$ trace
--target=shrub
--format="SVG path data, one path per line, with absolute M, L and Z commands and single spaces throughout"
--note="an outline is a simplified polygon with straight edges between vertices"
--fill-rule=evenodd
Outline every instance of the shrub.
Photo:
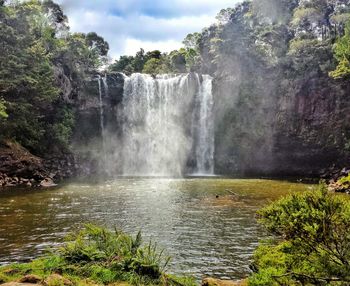
M 260 221 L 276 238 L 268 242 L 260 244 L 254 256 L 253 268 L 255 272 L 249 279 L 250 285 L 306 285 L 350 285 L 350 205 L 348 199 L 329 193 L 323 184 L 318 191 L 291 195 L 259 211 Z
M 109 271 L 118 272 L 128 272 L 137 274 L 143 276 L 147 276 L 152 279 L 159 279 L 162 273 L 165 269 L 170 259 L 163 256 L 163 251 L 158 251 L 156 245 L 150 242 L 147 246 L 142 246 L 142 239 L 140 233 L 134 238 L 120 231 L 116 230 L 114 232 L 98 226 L 87 224 L 83 229 L 76 233 L 70 235 L 66 244 L 58 250 L 58 255 L 69 264 L 77 264 L 84 267 L 84 271 L 96 278 L 97 276 L 99 281 L 112 282 L 115 275 Z
M 135 238 L 118 230 L 113 231 L 91 224 L 86 224 L 83 228 L 67 236 L 67 241 L 59 248 L 50 252 L 46 257 L 38 259 L 26 264 L 17 264 L 0 268 L 0 282 L 14 281 L 26 274 L 35 274 L 44 278 L 49 276 L 53 273 L 58 273 L 79 285 L 93 284 L 112 284 L 116 282 L 125 282 L 135 285 L 174 285 L 178 286 L 185 285 L 194 285 L 193 280 L 178 278 L 165 274 L 166 267 L 170 259 L 164 255 L 163 251 L 159 251 L 157 245 L 151 242 L 145 245 L 142 242 L 141 232 Z M 55 281 L 54 278 L 51 282 L 52 286 L 59 286 L 60 281 Z

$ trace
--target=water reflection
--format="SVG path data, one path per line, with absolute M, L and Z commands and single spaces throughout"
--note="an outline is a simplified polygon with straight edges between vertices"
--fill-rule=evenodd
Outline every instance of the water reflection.
M 248 265 L 259 238 L 264 234 L 255 221 L 255 211 L 270 201 L 290 192 L 302 191 L 316 186 L 279 181 L 263 180 L 244 180 L 213 178 L 167 179 L 125 178 L 98 184 L 86 184 L 74 183 L 50 190 L 29 191 L 24 189 L 4 191 L 0 193 L 0 263 L 29 259 L 37 256 L 48 247 L 60 242 L 65 234 L 85 222 L 94 222 L 112 227 L 116 226 L 134 235 L 138 230 L 142 230 L 146 240 L 151 239 L 158 242 L 173 258 L 169 270 L 178 274 L 191 274 L 200 279 L 204 275 L 232 279 L 244 277 L 249 271 Z

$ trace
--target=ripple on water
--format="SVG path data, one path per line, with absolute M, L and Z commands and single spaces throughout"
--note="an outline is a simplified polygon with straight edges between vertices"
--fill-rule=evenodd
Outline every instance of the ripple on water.
M 262 180 L 238 180 L 215 178 L 190 179 L 142 178 L 128 178 L 97 184 L 72 184 L 46 191 L 30 191 L 22 190 L 0 193 L 1 200 L 0 213 L 0 263 L 4 264 L 13 261 L 23 261 L 41 254 L 50 246 L 58 246 L 69 231 L 74 230 L 84 222 L 100 223 L 111 227 L 116 226 L 134 235 L 142 229 L 145 241 L 154 240 L 173 257 L 170 267 L 170 272 L 180 274 L 190 274 L 201 280 L 204 274 L 224 279 L 238 279 L 250 272 L 248 266 L 254 249 L 263 233 L 255 221 L 255 212 L 259 207 L 291 191 L 301 191 L 315 186 L 278 181 Z

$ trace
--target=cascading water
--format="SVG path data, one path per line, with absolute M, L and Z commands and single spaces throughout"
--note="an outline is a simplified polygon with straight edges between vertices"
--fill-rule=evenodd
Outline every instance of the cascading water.
M 196 150 L 196 174 L 201 175 L 210 175 L 214 173 L 214 129 L 213 106 L 212 83 L 212 78 L 207 75 L 202 75 L 203 79 L 201 84 L 197 74 L 198 81 L 199 87 L 198 100 L 197 100 L 199 107 L 198 125 L 196 130 L 197 142 L 195 150 Z
M 109 94 L 109 90 L 107 80 L 107 75 L 105 75 L 102 79 L 103 86 L 104 88 L 105 95 L 107 98 Z
M 134 74 L 129 77 L 125 76 L 122 82 L 124 82 L 122 102 L 115 108 L 108 108 L 109 112 L 114 109 L 116 121 L 105 121 L 104 98 L 116 90 L 114 81 L 110 91 L 107 80 L 107 76 L 98 78 L 100 117 L 100 124 L 102 139 L 102 146 L 101 167 L 109 175 L 117 174 L 130 175 L 180 176 L 185 174 L 212 175 L 214 170 L 213 164 L 214 142 L 212 78 L 206 75 L 201 76 L 194 73 L 178 75 L 159 75 L 155 77 L 144 74 Z M 107 117 L 113 119 L 113 115 Z M 114 92 L 111 97 L 115 96 Z
M 98 76 L 98 82 L 99 98 L 99 102 L 100 118 L 100 122 L 101 134 L 103 140 L 104 134 L 104 114 L 103 107 L 102 90 L 102 80 L 101 76 Z
M 118 141 L 120 148 L 118 159 L 122 161 L 122 170 L 124 175 L 163 175 L 180 176 L 189 171 L 204 175 L 213 174 L 214 133 L 212 112 L 213 104 L 211 77 L 191 73 L 176 76 L 172 75 L 159 75 L 155 77 L 143 74 L 134 74 L 129 77 L 125 77 L 123 100 L 119 112 L 121 131 L 121 137 Z
M 105 96 L 108 95 L 107 75 L 103 79 L 100 75 L 98 78 L 99 99 L 100 122 L 100 129 L 101 133 L 102 147 L 101 152 L 102 150 L 101 163 L 105 166 L 108 162 L 106 156 L 106 146 L 105 140 L 106 134 L 105 130 L 104 113 L 103 100 L 102 93 L 103 93 L 102 89 L 102 85 L 103 85 Z

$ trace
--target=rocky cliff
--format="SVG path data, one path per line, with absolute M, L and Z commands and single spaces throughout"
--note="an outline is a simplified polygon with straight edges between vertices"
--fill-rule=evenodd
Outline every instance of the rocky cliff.
M 339 19 L 346 19 L 349 8 L 347 1 L 319 1 L 324 4 L 304 1 L 281 1 L 270 9 L 263 9 L 273 1 L 265 0 L 258 3 L 258 1 L 244 2 L 231 11 L 226 11 L 226 21 L 203 30 L 200 45 L 203 72 L 211 73 L 215 78 L 214 88 L 216 117 L 216 149 L 215 160 L 217 173 L 278 176 L 285 175 L 311 175 L 318 176 L 332 166 L 349 166 L 350 128 L 349 114 L 350 108 L 350 82 L 346 80 L 334 80 L 328 75 L 335 65 L 332 48 L 335 38 L 343 32 L 343 24 Z M 277 8 L 282 11 L 276 19 Z

